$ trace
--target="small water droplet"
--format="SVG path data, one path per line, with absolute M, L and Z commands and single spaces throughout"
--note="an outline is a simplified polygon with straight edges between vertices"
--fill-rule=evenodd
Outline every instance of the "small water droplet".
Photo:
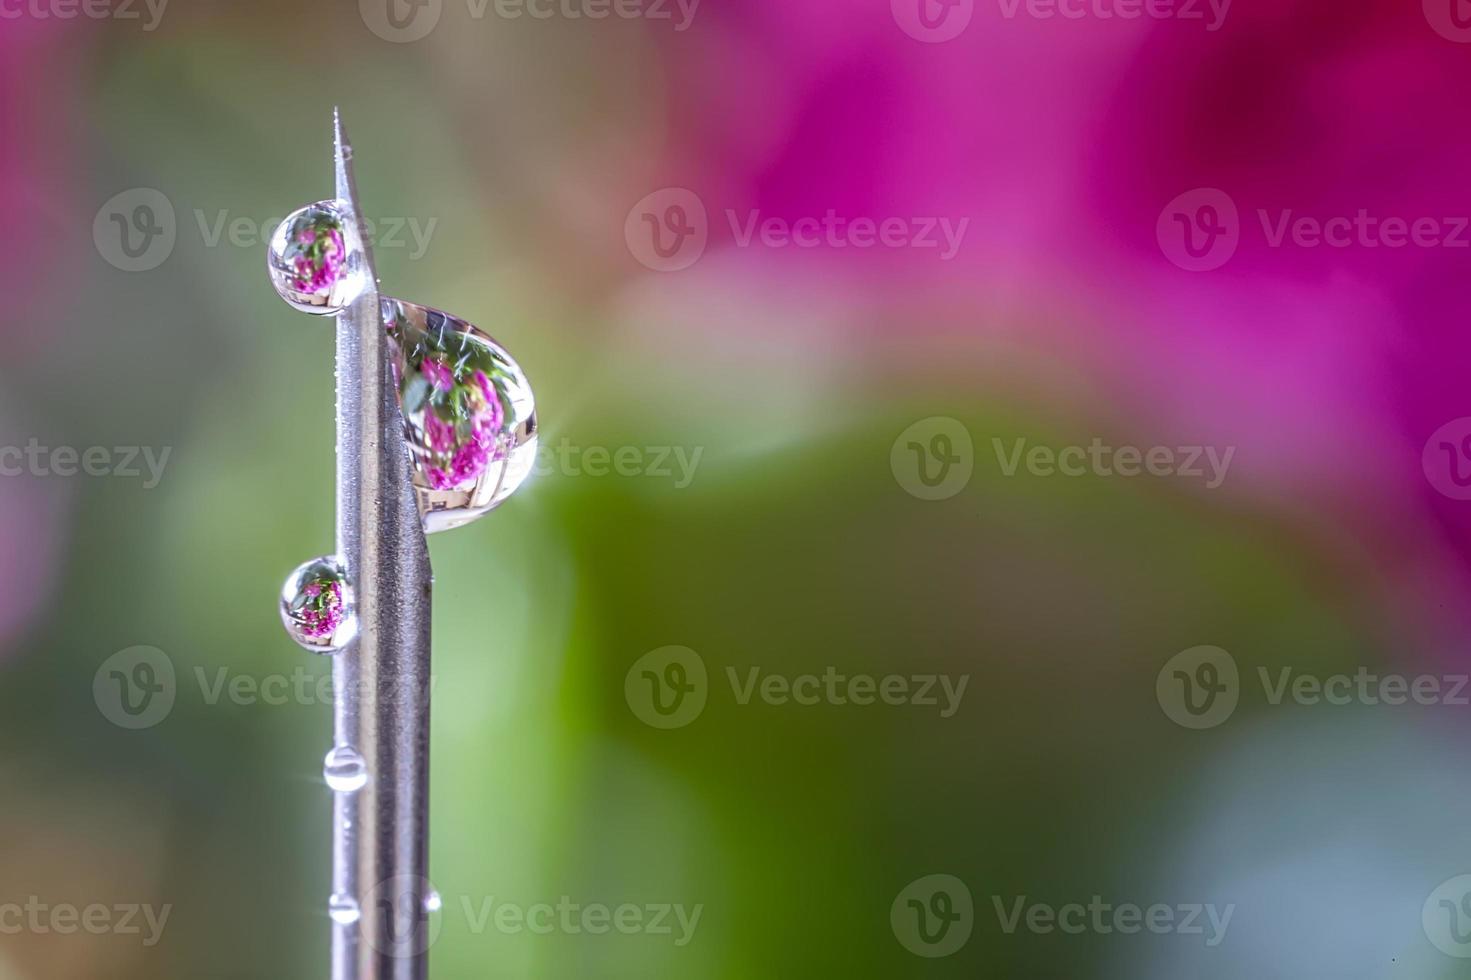
M 324 760 L 324 778 L 328 786 L 334 791 L 346 793 L 355 792 L 367 784 L 369 774 L 365 760 L 355 749 L 349 746 L 338 746 L 328 752 Z
M 269 243 L 268 268 L 272 283 L 279 295 L 297 310 L 319 315 L 335 314 L 350 304 L 363 290 L 367 279 L 360 240 L 355 223 L 349 219 L 347 208 L 340 202 L 330 200 L 314 203 L 294 212 L 278 226 Z
M 395 377 L 414 469 L 413 481 L 425 532 L 445 530 L 475 520 L 510 496 L 529 476 L 536 457 L 537 431 L 534 399 L 529 382 L 510 354 L 490 336 L 468 322 L 436 310 L 392 299 L 383 299 L 383 319 L 393 345 Z
M 339 894 L 333 894 L 329 899 L 328 907 L 329 915 L 333 921 L 341 925 L 352 925 L 359 921 L 361 913 L 358 902 L 350 896 Z
M 442 900 L 437 890 L 430 888 L 425 895 L 424 900 L 424 906 L 427 912 L 431 913 L 435 913 L 440 911 L 442 907 Z
M 352 587 L 345 570 L 335 558 L 329 556 L 311 560 L 298 567 L 283 585 L 280 601 L 281 617 L 289 635 L 302 647 L 314 653 L 329 654 L 342 650 L 355 638 L 358 626 Z

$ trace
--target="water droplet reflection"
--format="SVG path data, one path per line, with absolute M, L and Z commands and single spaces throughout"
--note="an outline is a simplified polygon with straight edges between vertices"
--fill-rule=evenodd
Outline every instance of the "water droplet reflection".
M 328 752 L 324 760 L 324 778 L 329 788 L 337 792 L 348 793 L 357 791 L 366 785 L 369 777 L 366 762 L 356 750 L 349 746 L 338 746 Z
M 443 530 L 471 522 L 505 500 L 529 475 L 535 460 L 537 437 L 534 399 L 527 379 L 506 350 L 480 328 L 440 311 L 388 298 L 383 299 L 383 319 L 393 345 L 395 375 L 413 466 L 413 481 L 426 533 Z
M 341 925 L 352 925 L 359 921 L 361 915 L 359 906 L 356 900 L 349 896 L 334 893 L 329 899 L 328 906 L 329 915 L 334 922 Z
M 335 314 L 351 303 L 362 291 L 366 283 L 366 274 L 359 234 L 344 205 L 330 200 L 309 205 L 291 214 L 278 226 L 269 243 L 268 268 L 272 284 L 283 299 L 298 310 L 317 315 Z
M 280 599 L 280 610 L 283 623 L 292 639 L 304 648 L 314 653 L 329 654 L 342 650 L 356 635 L 358 626 L 352 587 L 345 570 L 335 558 L 329 556 L 311 560 L 298 567 L 284 584 Z

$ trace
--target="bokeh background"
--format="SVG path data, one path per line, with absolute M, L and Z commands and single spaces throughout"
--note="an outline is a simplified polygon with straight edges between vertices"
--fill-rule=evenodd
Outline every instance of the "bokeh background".
M 329 667 L 287 641 L 273 606 L 287 571 L 332 546 L 332 330 L 282 305 L 264 275 L 272 219 L 330 192 L 330 110 L 345 114 L 385 291 L 475 320 L 513 351 L 536 387 L 545 454 L 535 479 L 485 521 L 431 539 L 436 576 L 432 876 L 444 900 L 431 960 L 436 977 L 1461 977 L 1471 971 L 1471 811 L 1465 640 L 1471 547 L 1467 175 L 1471 15 L 1462 0 L 1237 0 L 1230 7 L 1033 4 L 993 0 L 711 0 L 689 5 L 372 0 L 128 3 L 10 0 L 0 5 L 1 446 L 109 450 L 101 476 L 25 463 L 0 477 L 0 978 L 323 977 L 327 958 L 328 794 L 319 774 L 331 716 L 315 685 Z M 966 678 L 958 711 L 917 704 L 785 703 L 736 696 L 753 667 L 766 674 Z M 1087 446 L 1206 448 L 1232 455 L 1223 479 L 1008 466 L 1013 448 Z M 1226 931 L 1005 928 L 1016 903 L 1053 909 L 1105 904 L 1232 909 Z M 703 712 L 678 728 L 652 726 L 625 681 L 642 657 L 683 646 L 706 668 Z M 498 927 L 494 909 L 559 904 L 699 908 L 693 931 Z M 130 729 L 106 705 L 108 658 L 143 645 L 173 668 L 167 716 Z M 97 905 L 169 908 L 161 933 L 63 931 L 20 911 Z M 856 220 L 964 229 L 953 250 L 900 235 L 862 248 Z M 1313 680 L 1372 675 L 1341 703 L 1270 691 L 1284 672 Z M 924 881 L 942 880 L 955 919 L 938 945 L 915 938 L 916 913 L 944 911 Z M 1217 687 L 1224 707 L 1206 720 L 1182 713 L 1183 677 Z M 1399 705 L 1359 692 L 1423 675 L 1439 694 Z M 785 245 L 781 226 L 833 214 L 848 231 Z M 158 478 L 129 475 L 120 446 L 169 452 Z M 1335 243 L 1282 227 L 1341 220 Z

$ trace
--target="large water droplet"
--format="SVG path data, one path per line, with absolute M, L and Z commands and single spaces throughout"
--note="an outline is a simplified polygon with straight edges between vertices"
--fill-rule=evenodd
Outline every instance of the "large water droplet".
M 301 646 L 315 653 L 328 654 L 340 651 L 356 636 L 358 626 L 352 588 L 345 570 L 335 558 L 329 556 L 311 560 L 298 567 L 287 580 L 282 589 L 280 607 L 282 619 L 290 636 Z
M 328 752 L 324 760 L 324 778 L 329 788 L 337 792 L 349 793 L 357 791 L 367 784 L 369 776 L 367 766 L 361 754 L 349 746 L 338 746 Z
M 367 280 L 359 234 L 343 203 L 329 200 L 309 205 L 291 214 L 275 230 L 269 244 L 268 267 L 272 283 L 279 295 L 295 308 L 303 312 L 325 315 L 340 312 L 362 292 Z
M 328 907 L 329 915 L 333 921 L 341 925 L 352 925 L 359 921 L 361 914 L 358 902 L 350 896 L 339 894 L 334 894 L 329 897 Z
M 387 298 L 383 299 L 383 319 L 394 346 L 395 374 L 413 466 L 413 482 L 426 533 L 443 530 L 471 522 L 503 501 L 528 477 L 535 461 L 537 438 L 534 400 L 529 383 L 512 357 L 491 337 L 470 323 L 433 309 Z

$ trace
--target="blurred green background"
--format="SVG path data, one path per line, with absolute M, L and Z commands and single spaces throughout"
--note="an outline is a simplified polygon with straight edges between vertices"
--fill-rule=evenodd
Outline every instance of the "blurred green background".
M 24 471 L 0 485 L 0 979 L 325 976 L 330 799 L 319 775 L 331 723 L 317 683 L 331 667 L 289 643 L 273 610 L 282 579 L 333 541 L 332 329 L 282 305 L 264 275 L 271 220 L 330 193 L 330 110 L 343 107 L 384 291 L 466 316 L 512 350 L 536 391 L 543 451 L 535 478 L 483 522 L 430 539 L 435 573 L 431 876 L 443 899 L 431 961 L 437 977 L 1455 977 L 1471 953 L 1471 789 L 1463 777 L 1465 513 L 1422 468 L 1422 443 L 1465 408 L 1455 376 L 1462 271 L 1439 254 L 1274 252 L 1249 238 L 1222 272 L 1186 272 L 1154 238 L 1159 209 L 1192 185 L 1299 208 L 1465 209 L 1459 186 L 1424 173 L 1460 141 L 1427 101 L 1404 110 L 1420 143 L 1386 141 L 1325 110 L 1314 136 L 1262 127 L 1248 153 L 1199 134 L 1272 103 L 1251 65 L 1349 65 L 1279 82 L 1303 103 L 1370 98 L 1370 80 L 1464 78 L 1464 51 L 1410 12 L 1375 3 L 1329 30 L 1320 3 L 1239 9 L 1218 34 L 1176 21 L 1012 19 L 978 3 L 962 36 L 924 39 L 900 3 L 703 3 L 691 16 L 577 16 L 597 7 L 424 4 L 398 13 L 438 18 L 422 39 L 395 38 L 373 3 L 192 2 L 64 16 L 65 4 L 29 2 L 0 23 L 8 319 L 0 368 L 0 445 L 168 449 L 159 478 Z M 921 247 L 785 246 L 737 232 L 751 215 L 792 221 L 833 211 L 850 218 L 969 221 L 953 261 Z M 1227 479 L 1006 470 L 1011 446 L 1085 446 L 1232 447 Z M 762 676 L 935 677 L 966 686 L 952 715 L 932 705 L 741 698 L 752 667 Z M 113 655 L 153 647 L 172 665 L 172 708 L 148 727 L 118 726 L 94 684 Z M 637 238 L 642 201 L 673 187 L 698 196 L 709 241 L 688 267 L 664 271 Z M 703 710 L 681 727 L 657 728 L 639 698 L 641 657 L 683 646 L 704 666 Z M 1179 722 L 1170 658 L 1205 644 L 1228 652 L 1234 713 L 1197 730 Z M 1434 704 L 1268 696 L 1282 669 L 1320 679 L 1357 672 L 1438 679 Z M 1004 927 L 1015 907 L 1169 906 L 1164 929 Z M 168 908 L 159 932 L 62 930 L 11 911 L 36 905 Z M 592 934 L 576 912 L 541 933 L 517 923 L 534 906 L 639 907 L 641 927 Z M 958 878 L 971 898 L 947 956 L 910 929 L 939 928 L 930 875 Z M 138 259 L 105 242 L 114 213 L 131 222 L 143 188 L 168 231 Z M 971 476 L 931 500 L 913 467 L 950 455 Z M 1148 141 L 1129 122 L 1135 110 L 1159 117 Z

